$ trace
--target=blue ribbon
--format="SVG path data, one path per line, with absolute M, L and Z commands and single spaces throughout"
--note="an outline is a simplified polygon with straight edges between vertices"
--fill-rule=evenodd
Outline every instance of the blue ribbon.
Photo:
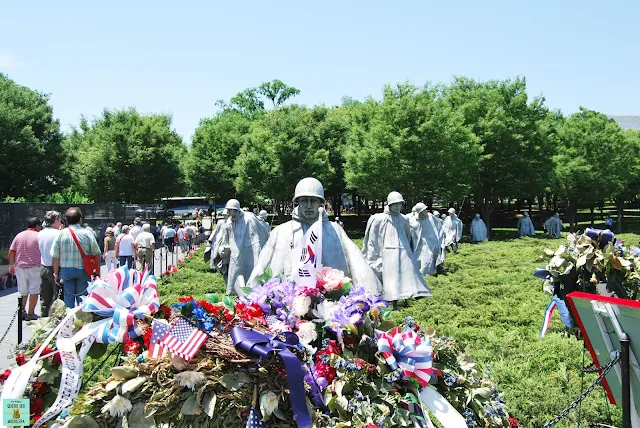
M 595 241 L 601 249 L 605 247 L 608 243 L 615 239 L 615 235 L 608 229 L 604 230 L 592 228 L 586 228 L 584 233 L 590 238 Z
M 273 337 L 263 333 L 253 330 L 248 330 L 241 327 L 234 327 L 230 333 L 231 338 L 236 348 L 242 351 L 259 356 L 261 359 L 267 357 L 273 352 L 279 353 L 284 363 L 287 375 L 287 380 L 290 393 L 290 399 L 295 419 L 299 428 L 309 428 L 311 425 L 311 417 L 308 412 L 306 401 L 306 392 L 304 386 L 304 373 L 300 361 L 291 351 L 288 347 L 297 347 L 299 341 L 298 337 L 295 333 L 287 332 L 281 333 Z

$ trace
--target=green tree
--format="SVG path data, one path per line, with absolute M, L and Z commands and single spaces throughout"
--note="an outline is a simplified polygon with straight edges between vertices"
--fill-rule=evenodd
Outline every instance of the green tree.
M 582 206 L 594 206 L 600 201 L 618 195 L 622 197 L 628 185 L 633 179 L 638 170 L 637 162 L 638 152 L 638 144 L 631 144 L 616 122 L 597 112 L 582 108 L 579 112 L 564 120 L 559 128 L 560 145 L 554 160 L 555 167 L 554 172 L 553 190 L 556 195 L 566 202 L 568 218 L 571 231 L 575 229 L 577 209 Z
M 370 99 L 363 103 L 351 103 L 349 107 L 352 118 L 352 125 L 346 157 L 345 177 L 349 188 L 357 190 L 361 196 L 380 201 L 392 190 L 400 191 L 408 202 L 413 203 L 423 200 L 427 202 L 436 196 L 451 200 L 457 200 L 467 194 L 476 171 L 479 152 L 479 147 L 472 132 L 463 125 L 462 116 L 442 100 L 440 88 L 429 86 L 419 88 L 410 84 L 401 84 L 394 87 L 385 86 L 383 102 L 378 103 Z
M 227 199 L 233 197 L 236 193 L 234 182 L 237 176 L 234 167 L 235 160 L 251 128 L 251 120 L 241 113 L 234 110 L 226 110 L 211 118 L 203 119 L 196 130 L 190 147 L 186 171 L 191 193 L 213 197 L 217 199 Z
M 86 196 L 98 202 L 111 202 L 122 201 L 144 203 L 153 202 L 163 197 L 180 195 L 184 190 L 184 182 L 181 163 L 187 152 L 181 138 L 171 127 L 171 117 L 165 114 L 142 115 L 132 108 L 127 110 L 114 111 L 104 110 L 101 116 L 89 124 L 86 120 L 82 120 L 80 128 L 73 131 L 68 140 L 67 149 L 76 166 L 73 170 L 74 181 Z
M 294 87 L 286 85 L 285 83 L 277 79 L 268 82 L 264 82 L 255 90 L 259 93 L 271 101 L 274 107 L 278 107 L 287 100 L 299 94 L 300 90 Z
M 64 154 L 61 148 L 63 140 L 58 121 L 54 119 L 48 96 L 17 84 L 2 73 L 0 76 L 0 184 L 0 196 L 29 197 L 46 194 L 61 190 L 66 184 L 66 176 L 62 167 Z
M 549 182 L 552 171 L 551 163 L 556 143 L 555 132 L 549 111 L 544 104 L 544 98 L 536 97 L 530 103 L 526 90 L 526 81 L 523 77 L 514 80 L 478 82 L 472 79 L 459 77 L 445 91 L 447 101 L 457 111 L 463 115 L 465 124 L 476 134 L 482 152 L 476 177 L 472 180 L 473 184 L 472 192 L 475 203 L 481 205 L 482 215 L 490 232 L 491 229 L 491 216 L 499 198 L 532 198 L 543 193 Z
M 324 148 L 324 144 L 318 137 L 316 128 L 321 123 L 320 118 L 314 111 L 297 105 L 270 110 L 255 121 L 235 163 L 236 178 L 235 182 L 237 191 L 257 199 L 271 198 L 274 202 L 274 206 L 281 222 L 284 221 L 283 208 L 290 202 L 295 186 L 300 179 L 310 176 L 318 178 L 326 188 L 330 185 L 335 172 L 330 163 L 328 151 Z

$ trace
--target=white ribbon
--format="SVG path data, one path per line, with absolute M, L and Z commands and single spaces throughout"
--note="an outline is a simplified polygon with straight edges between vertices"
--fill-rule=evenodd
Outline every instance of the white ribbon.
M 465 428 L 467 427 L 465 419 L 443 396 L 434 389 L 430 387 L 424 387 L 420 393 L 420 400 L 430 411 L 436 418 L 444 428 Z

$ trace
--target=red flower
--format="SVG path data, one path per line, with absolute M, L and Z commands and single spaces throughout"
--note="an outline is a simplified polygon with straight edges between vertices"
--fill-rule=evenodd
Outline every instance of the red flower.
M 320 357 L 321 355 L 325 355 L 340 354 L 340 348 L 336 340 L 329 340 L 328 342 L 328 346 L 325 348 L 321 350 L 316 353 L 316 361 L 320 361 Z
M 201 300 L 197 302 L 208 314 L 218 316 L 223 308 L 223 306 L 213 304 L 205 300 Z
M 32 424 L 34 424 L 40 419 L 42 415 L 41 414 L 37 414 L 36 416 L 35 414 L 31 420 Z
M 266 321 L 264 317 L 264 313 L 259 304 L 254 302 L 250 306 L 243 302 L 237 301 L 235 303 L 235 310 L 237 315 L 242 319 L 248 321 L 257 320 L 266 325 Z
M 59 352 L 56 352 L 52 357 L 52 364 L 57 366 L 61 364 L 61 356 Z
M 317 378 L 324 378 L 327 382 L 329 384 L 335 379 L 336 375 L 336 369 L 329 365 L 325 364 L 318 360 L 314 367 L 314 371 Z
M 187 303 L 195 301 L 193 300 L 195 299 L 191 296 L 187 296 L 189 297 L 179 297 L 178 300 L 180 302 Z
M 27 360 L 25 355 L 21 353 L 20 353 L 16 355 L 16 363 L 20 366 L 21 366 L 27 363 Z
M 162 311 L 164 314 L 164 316 L 168 321 L 171 317 L 172 313 L 172 309 L 168 306 L 164 304 L 161 304 L 159 310 Z
M 152 335 L 152 329 L 150 329 L 144 334 L 143 339 L 143 340 L 145 348 L 149 349 L 151 337 Z
M 363 428 L 380 428 L 379 425 L 371 423 L 364 425 Z
M 354 363 L 358 368 L 363 369 L 367 364 L 365 361 L 359 358 L 356 358 L 354 361 Z
M 173 274 L 174 273 L 177 273 L 178 271 L 177 267 L 174 266 L 172 269 Z
M 34 394 L 39 396 L 43 396 L 47 393 L 49 389 L 49 385 L 45 382 L 42 382 L 38 380 L 36 380 L 32 386 L 32 390 Z
M 0 384 L 3 384 L 11 374 L 11 370 L 10 369 L 6 369 L 4 372 L 0 373 Z
M 162 276 L 168 276 L 172 273 L 168 270 L 165 270 L 162 274 Z
M 518 419 L 516 418 L 508 418 L 509 426 L 509 428 L 519 428 L 518 421 Z
M 127 333 L 124 340 L 124 344 L 123 348 L 125 353 L 130 354 L 136 355 L 140 353 L 141 349 L 140 350 L 140 345 L 138 342 L 131 340 Z
M 31 398 L 30 403 L 30 407 L 31 415 L 35 415 L 40 416 L 42 412 L 43 408 L 43 402 L 42 398 L 36 398 Z

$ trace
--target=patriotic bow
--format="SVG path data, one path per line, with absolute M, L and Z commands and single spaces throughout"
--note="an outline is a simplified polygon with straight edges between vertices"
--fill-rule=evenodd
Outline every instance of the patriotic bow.
M 395 371 L 399 366 L 405 377 L 416 379 L 421 387 L 427 387 L 432 371 L 433 350 L 429 338 L 423 343 L 420 337 L 412 330 L 407 326 L 403 332 L 398 326 L 389 333 L 384 332 L 378 334 L 377 346 L 389 366 Z
M 136 325 L 135 318 L 142 319 L 146 316 L 153 315 L 159 308 L 159 297 L 156 285 L 156 278 L 146 268 L 142 273 L 135 270 L 129 270 L 126 265 L 110 273 L 108 282 L 98 277 L 89 287 L 87 297 L 84 301 L 82 311 L 91 312 L 104 317 L 111 317 L 97 331 L 94 335 L 96 342 L 103 343 L 123 342 L 127 334 L 132 340 L 144 334 L 142 327 Z

